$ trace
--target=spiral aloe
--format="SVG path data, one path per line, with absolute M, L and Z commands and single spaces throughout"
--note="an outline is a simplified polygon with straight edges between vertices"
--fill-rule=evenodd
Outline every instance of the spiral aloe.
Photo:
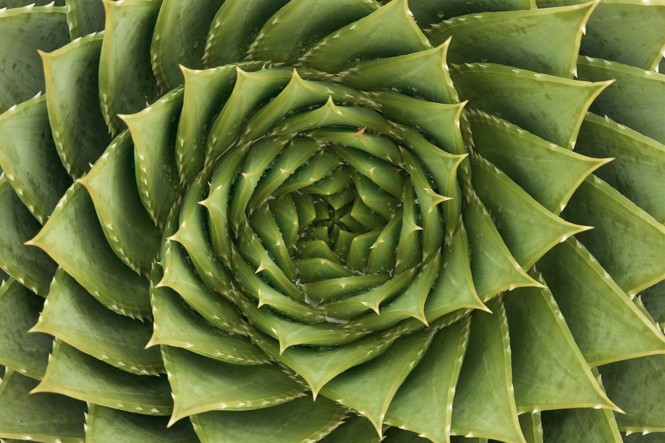
M 0 438 L 52 442 L 144 442 L 453 441 L 554 442 L 659 441 L 665 431 L 665 337 L 661 328 L 665 318 L 665 193 L 665 76 L 658 72 L 665 40 L 665 1 L 607 0 L 584 3 L 567 0 L 409 0 L 67 0 L 54 3 L 0 0 L 0 230 L 0 267 L 6 274 L 0 293 Z

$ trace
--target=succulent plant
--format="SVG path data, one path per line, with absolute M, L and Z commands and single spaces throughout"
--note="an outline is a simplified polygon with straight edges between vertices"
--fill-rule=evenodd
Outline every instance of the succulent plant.
M 54 3 L 0 0 L 0 199 L 0 268 L 5 272 L 0 305 L 0 439 L 54 442 L 292 442 L 449 441 L 558 442 L 661 441 L 638 434 L 665 432 L 665 335 L 665 226 L 665 76 L 657 73 L 665 43 L 665 1 L 607 0 L 582 3 L 572 0 L 233 0 L 65 0 Z

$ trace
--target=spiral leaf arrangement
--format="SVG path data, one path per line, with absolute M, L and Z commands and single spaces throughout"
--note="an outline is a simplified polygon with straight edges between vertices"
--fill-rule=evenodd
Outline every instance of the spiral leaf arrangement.
M 378 0 L 68 0 L 46 5 L 0 0 L 0 190 L 0 264 L 6 280 L 0 290 L 0 438 L 49 442 L 292 442 L 449 441 L 556 442 L 660 441 L 639 434 L 665 432 L 665 340 L 661 328 L 665 318 L 665 192 L 665 77 L 657 72 L 665 43 L 665 3 L 661 0 L 545 1 Z

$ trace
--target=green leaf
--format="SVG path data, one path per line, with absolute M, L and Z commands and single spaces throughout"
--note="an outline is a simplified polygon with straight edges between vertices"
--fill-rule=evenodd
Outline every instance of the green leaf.
M 442 103 L 458 103 L 459 99 L 446 65 L 446 56 L 448 48 L 448 41 L 436 47 L 418 51 L 403 55 L 382 58 L 357 64 L 351 68 L 338 74 L 345 82 L 363 91 L 386 91 L 391 90 L 433 102 Z
M 392 400 L 401 385 L 421 359 L 431 342 L 433 335 L 432 331 L 426 330 L 425 332 L 399 338 L 388 350 L 373 360 L 344 372 L 333 379 L 321 390 L 321 394 L 356 411 L 370 420 L 381 437 L 383 423 Z
M 467 115 L 473 137 L 474 150 L 505 173 L 532 197 L 552 213 L 559 214 L 563 209 L 574 192 L 584 179 L 596 169 L 606 164 L 610 160 L 588 158 L 548 142 L 500 118 L 478 111 L 468 111 Z M 586 122 L 580 131 L 577 141 L 579 147 Z M 603 154 L 586 153 L 590 155 L 604 156 Z M 605 171 L 608 167 L 601 169 Z M 538 173 L 534 174 L 535 169 Z
M 392 344 L 396 337 L 386 334 L 373 334 L 344 346 L 324 348 L 292 347 L 281 353 L 279 347 L 275 341 L 263 335 L 257 335 L 253 337 L 257 344 L 270 356 L 284 365 L 290 368 L 305 380 L 311 389 L 314 397 L 318 395 L 319 391 L 331 380 L 348 369 L 373 359 L 382 353 Z
M 481 110 L 507 120 L 544 139 L 565 148 L 572 148 L 586 111 L 594 100 L 611 82 L 606 81 L 594 83 L 577 81 L 495 64 L 476 63 L 456 66 L 451 70 L 452 78 L 462 98 L 469 101 L 469 108 Z
M 167 428 L 167 418 L 136 414 L 126 412 L 97 405 L 89 404 L 86 422 L 86 433 L 87 441 L 94 442 L 112 441 L 117 439 L 120 433 L 124 443 L 199 443 L 190 422 L 183 421 Z
M 21 104 L 0 116 L 0 131 L 3 135 L 0 141 L 0 165 L 10 183 L 25 206 L 40 222 L 44 223 L 71 181 L 61 164 L 55 150 L 51 137 L 45 97 L 39 96 Z
M 123 126 L 117 115 L 134 113 L 144 108 L 146 103 L 154 101 L 158 95 L 158 88 L 152 72 L 150 50 L 151 37 L 162 0 L 127 0 L 120 2 L 109 0 L 103 0 L 106 17 L 99 69 L 99 91 L 103 116 L 112 134 L 117 134 Z
M 473 276 L 473 282 L 480 300 L 485 302 L 501 292 L 513 290 L 518 287 L 533 286 L 538 287 L 542 285 L 529 276 L 522 268 L 509 251 L 487 211 L 475 194 L 470 196 L 464 211 L 464 224 L 468 232 L 470 248 L 471 271 Z
M 52 337 L 44 334 L 28 334 L 28 331 L 37 320 L 44 305 L 44 300 L 32 293 L 12 278 L 0 285 L 0 310 L 3 314 L 4 321 L 0 325 L 0 362 L 3 366 L 34 379 L 41 379 L 44 373 L 49 353 L 52 347 Z
M 665 45 L 665 39 L 661 31 L 665 24 L 665 4 L 659 1 L 646 2 L 639 0 L 613 0 L 600 2 L 587 24 L 586 35 L 582 40 L 581 53 L 590 56 L 619 62 L 645 69 L 656 69 L 662 57 L 661 51 Z
M 168 91 L 183 83 L 183 75 L 179 67 L 181 65 L 191 69 L 200 69 L 203 65 L 202 60 L 207 36 L 214 16 L 225 0 L 208 0 L 186 3 L 176 0 L 164 0 L 160 8 L 152 35 L 151 54 L 152 68 L 161 91 Z
M 532 0 L 478 0 L 471 3 L 464 0 L 449 0 L 443 3 L 436 0 L 409 0 L 409 6 L 416 20 L 421 28 L 426 28 L 431 25 L 440 21 L 445 17 L 452 17 L 474 13 L 482 12 L 511 10 L 528 9 L 535 7 L 535 2 Z
M 288 376 L 276 365 L 241 366 L 210 359 L 178 348 L 162 347 L 162 352 L 174 400 L 173 413 L 170 424 L 188 416 L 214 410 L 233 410 L 237 411 L 267 408 L 284 403 L 304 395 L 302 386 Z
M 560 443 L 565 443 L 578 440 L 582 435 L 585 442 L 594 443 L 606 443 L 610 442 L 621 443 L 622 439 L 613 414 L 607 410 L 581 409 L 566 409 L 568 410 L 549 411 L 542 414 L 542 419 L 543 435 L 547 442 Z
M 246 59 L 278 61 L 274 57 L 258 57 L 251 54 L 250 45 L 257 38 L 261 38 L 266 22 L 289 1 L 283 0 L 225 0 L 218 10 L 210 26 L 204 29 L 209 30 L 203 60 L 206 67 L 211 67 L 224 65 Z M 289 38 L 294 38 L 293 34 L 289 34 Z
M 519 416 L 520 425 L 526 441 L 528 443 L 543 443 L 543 430 L 541 416 L 540 412 L 534 412 L 527 414 L 523 414 Z
M 7 370 L 0 384 L 0 437 L 9 439 L 42 441 L 46 443 L 54 443 L 58 441 L 65 443 L 84 443 L 84 421 L 85 403 L 61 395 L 47 394 L 30 395 L 37 382 L 18 373 Z
M 471 331 L 467 351 L 465 355 L 455 393 L 452 416 L 452 434 L 470 437 L 490 438 L 508 442 L 523 442 L 524 440 L 519 424 L 513 390 L 507 317 L 500 299 L 489 305 L 494 314 L 474 311 L 471 322 Z
M 0 268 L 37 294 L 46 297 L 49 285 L 56 267 L 55 263 L 43 252 L 36 248 L 24 244 L 40 230 L 41 226 L 19 199 L 5 178 L 0 177 L 0 226 L 2 226 L 3 234 L 0 238 Z
M 154 321 L 153 326 L 154 331 L 147 346 L 164 345 L 182 348 L 201 355 L 228 363 L 239 365 L 253 365 L 267 363 L 270 359 L 246 338 L 240 335 L 231 335 L 215 327 L 193 311 L 172 291 L 164 288 L 154 288 L 151 297 Z
M 88 174 L 78 180 L 86 189 L 95 207 L 96 212 L 108 243 L 119 258 L 138 273 L 146 275 L 158 253 L 160 241 L 160 234 L 142 204 L 133 169 L 134 152 L 129 134 L 126 130 L 113 141 Z
M 181 111 L 183 91 L 181 88 L 172 91 L 162 97 L 157 101 L 136 114 L 118 116 L 127 124 L 134 144 L 135 154 L 134 158 L 136 179 L 141 200 L 154 222 L 159 226 L 163 226 L 171 208 L 178 199 L 180 194 L 179 179 L 175 159 L 176 122 Z
M 448 441 L 451 431 L 452 407 L 455 390 L 468 340 L 470 321 L 466 318 L 437 332 L 424 356 L 399 389 L 392 401 L 386 415 L 387 424 L 412 431 L 425 438 L 439 442 Z
M 658 353 L 665 352 L 665 338 L 652 322 L 642 314 L 621 289 L 583 246 L 577 240 L 571 239 L 554 248 L 539 261 L 538 265 L 562 312 L 578 346 L 589 363 L 596 365 Z
M 661 123 L 665 112 L 664 102 L 665 98 L 665 75 L 618 63 L 586 57 L 579 57 L 578 63 L 579 78 L 590 81 L 600 81 L 610 79 L 614 81 L 591 105 L 590 110 L 599 115 L 608 117 L 662 143 L 665 143 L 665 129 Z
M 182 297 L 188 304 L 208 321 L 217 327 L 228 332 L 235 333 L 244 332 L 244 321 L 233 304 L 225 298 L 214 292 L 205 286 L 188 262 L 181 245 L 173 241 L 167 241 L 162 256 L 164 272 L 161 280 L 155 287 L 167 287 L 172 289 Z
M 572 77 L 575 71 L 575 67 L 584 25 L 597 3 L 591 2 L 578 5 L 565 6 L 557 8 L 533 9 L 522 11 L 488 12 L 454 18 L 433 26 L 429 34 L 432 44 L 439 44 L 452 37 L 448 57 L 451 63 L 486 62 L 501 64 L 562 77 Z M 551 39 L 552 35 L 557 35 L 558 39 Z
M 71 277 L 61 270 L 58 270 L 50 288 L 49 295 L 37 324 L 32 328 L 31 332 L 41 332 L 55 337 L 87 354 L 125 371 L 141 375 L 157 375 L 164 371 L 160 353 L 155 349 L 146 350 L 145 346 L 150 338 L 152 330 L 151 325 L 114 313 L 97 301 Z M 49 351 L 51 346 L 49 341 Z
M 206 137 L 213 120 L 218 110 L 219 103 L 223 103 L 231 93 L 235 83 L 237 70 L 235 65 L 228 65 L 214 69 L 198 70 L 182 69 L 185 84 L 182 110 L 178 128 L 176 147 L 176 163 L 183 183 L 190 183 L 203 167 L 206 154 Z M 238 64 L 246 71 L 260 68 L 263 64 L 250 62 Z
M 357 20 L 322 39 L 302 56 L 300 61 L 303 65 L 327 72 L 335 73 L 361 61 L 391 57 L 421 51 L 431 47 L 430 43 L 417 26 L 408 8 L 407 0 L 394 0 L 363 18 Z
M 256 443 L 289 443 L 297 441 L 318 441 L 327 435 L 340 424 L 344 416 L 345 411 L 326 399 L 320 399 L 315 402 L 308 398 L 301 398 L 273 407 L 248 411 L 213 412 L 197 415 L 192 418 L 195 430 L 202 441 L 206 442 L 233 443 L 249 439 Z
M 208 137 L 207 158 L 210 163 L 215 160 L 232 146 L 237 138 L 241 136 L 246 125 L 244 124 L 251 116 L 258 106 L 274 96 L 287 85 L 292 75 L 291 71 L 287 69 L 262 70 L 254 72 L 248 72 L 236 66 L 236 80 L 231 94 L 221 111 L 215 119 Z
M 0 112 L 3 112 L 12 106 L 28 99 L 44 89 L 44 78 L 41 61 L 37 50 L 48 52 L 64 45 L 69 41 L 69 36 L 66 19 L 65 8 L 51 6 L 28 6 L 3 10 L 0 14 L 0 41 L 12 43 L 0 46 L 0 65 L 2 69 L 0 92 Z M 25 26 L 26 21 L 30 21 L 30 26 Z
M 426 320 L 430 323 L 444 315 L 462 308 L 487 310 L 477 294 L 472 277 L 469 253 L 469 243 L 466 231 L 463 224 L 459 223 L 452 238 L 443 250 L 441 267 L 438 278 L 427 298 L 425 309 Z
M 165 236 L 172 234 L 171 240 L 177 241 L 185 248 L 198 276 L 208 288 L 212 289 L 224 295 L 231 289 L 229 277 L 222 264 L 217 258 L 210 243 L 210 231 L 214 239 L 216 232 L 208 227 L 205 218 L 205 208 L 200 202 L 204 188 L 207 184 L 204 176 L 191 185 L 186 193 L 180 211 L 179 226 L 174 234 L 176 227 L 165 230 Z M 173 218 L 173 225 L 177 221 Z
M 44 69 L 45 83 L 48 114 L 56 149 L 64 166 L 72 177 L 76 178 L 85 174 L 102 153 L 111 140 L 100 108 L 99 85 L 99 65 L 103 35 L 95 34 L 77 40 L 49 53 L 41 53 Z M 103 12 L 101 1 L 75 2 L 69 1 L 71 14 L 75 15 L 90 5 L 98 5 Z M 89 25 L 87 20 L 83 26 Z
M 80 352 L 64 343 L 56 340 L 46 373 L 40 384 L 30 392 L 32 393 L 49 392 L 60 394 L 91 403 L 135 413 L 164 416 L 170 414 L 172 405 L 168 383 L 165 377 L 141 376 L 122 371 L 92 357 Z
M 494 166 L 479 156 L 473 156 L 471 163 L 473 170 L 473 182 L 475 191 L 490 211 L 502 238 L 517 261 L 523 268 L 528 269 L 549 250 L 557 244 L 573 235 L 591 228 L 572 224 L 556 216 L 538 203 L 508 177 Z
M 361 416 L 352 416 L 347 419 L 332 432 L 321 440 L 322 443 L 380 443 L 381 440 L 377 434 L 376 431 L 370 421 Z
M 663 165 L 665 161 L 665 147 L 660 143 L 624 126 L 605 118 L 589 113 L 582 126 L 577 141 L 577 148 L 578 152 L 593 156 L 614 157 L 613 161 L 596 172 L 597 175 L 651 215 L 661 223 L 665 222 L 665 194 L 662 187 L 658 186 L 658 182 L 663 175 Z
M 102 0 L 96 0 L 83 2 L 75 0 L 64 0 L 67 7 L 67 21 L 71 38 L 74 39 L 86 36 L 92 33 L 98 32 L 104 30 L 105 12 Z
M 374 100 L 380 105 L 382 113 L 392 121 L 402 124 L 408 127 L 414 127 L 434 142 L 439 149 L 445 151 L 439 155 L 443 159 L 450 160 L 457 157 L 444 155 L 448 153 L 457 153 L 464 152 L 462 137 L 460 129 L 460 119 L 464 105 L 459 103 L 447 104 L 423 100 L 392 92 L 378 92 L 371 95 Z M 420 158 L 430 167 L 435 167 L 423 157 Z M 436 158 L 431 151 L 427 158 Z M 439 191 L 447 195 L 444 190 Z
M 599 368 L 607 393 L 626 414 L 615 415 L 620 430 L 634 432 L 665 432 L 665 414 L 659 404 L 663 396 L 663 388 L 665 384 L 665 355 L 656 355 L 610 364 Z
M 508 321 L 516 405 L 521 413 L 537 410 L 593 407 L 617 410 L 597 383 L 564 320 L 549 290 L 537 288 L 520 288 L 503 298 Z
M 586 246 L 622 289 L 631 296 L 665 279 L 665 227 L 606 183 L 594 176 L 593 179 L 589 178 L 580 186 L 564 212 L 564 217 L 574 222 L 594 226 L 593 230 L 578 234 L 577 238 Z M 622 250 L 620 255 L 615 253 Z
M 379 8 L 378 2 L 361 0 L 344 0 L 332 2 L 324 0 L 293 0 L 288 2 L 263 26 L 248 50 L 249 56 L 256 60 L 267 60 L 292 64 L 313 45 L 322 38 L 344 26 L 362 18 Z M 277 2 L 281 7 L 284 2 Z M 265 1 L 258 1 L 261 5 Z
M 70 275 L 105 306 L 115 312 L 132 317 L 147 317 L 150 313 L 150 307 L 147 280 L 135 273 L 118 258 L 107 243 L 100 225 L 91 199 L 81 185 L 75 183 L 65 194 L 41 231 L 26 244 L 33 246 L 37 246 L 46 252 Z

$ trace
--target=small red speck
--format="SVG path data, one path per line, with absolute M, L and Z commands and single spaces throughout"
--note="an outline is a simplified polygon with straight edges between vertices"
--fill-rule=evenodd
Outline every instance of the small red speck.
M 367 128 L 365 127 L 364 127 L 358 131 L 357 134 L 360 137 L 362 137 L 364 134 Z

